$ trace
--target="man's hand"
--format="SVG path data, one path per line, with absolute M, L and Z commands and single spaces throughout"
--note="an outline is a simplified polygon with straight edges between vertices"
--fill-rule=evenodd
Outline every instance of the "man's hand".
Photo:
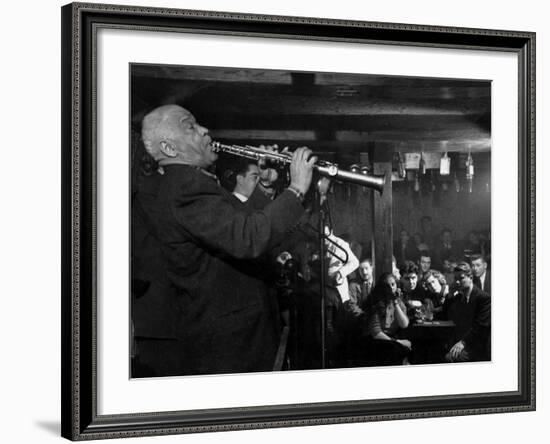
M 452 361 L 457 361 L 464 349 L 465 345 L 463 341 L 459 341 L 453 346 L 449 352 L 450 357 Z
M 260 182 L 263 187 L 268 188 L 272 187 L 277 180 L 279 176 L 277 170 L 273 168 L 269 168 L 266 164 L 267 163 L 265 159 L 259 159 L 258 165 L 260 172 L 259 178 Z M 279 152 L 278 145 L 268 145 L 267 146 L 261 145 L 258 147 L 266 151 L 277 153 Z M 286 148 L 281 152 L 288 152 L 288 148 Z
M 292 154 L 292 161 L 290 165 L 290 178 L 291 176 L 290 186 L 305 195 L 308 190 L 311 183 L 312 177 L 313 166 L 317 160 L 317 157 L 311 156 L 312 152 L 311 150 L 305 147 L 300 147 Z
M 404 346 L 408 349 L 411 350 L 412 348 L 412 344 L 409 340 L 403 339 L 399 339 L 395 341 L 397 342 Z

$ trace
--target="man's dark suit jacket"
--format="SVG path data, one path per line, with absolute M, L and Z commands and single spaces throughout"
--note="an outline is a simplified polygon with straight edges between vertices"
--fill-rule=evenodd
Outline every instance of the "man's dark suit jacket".
M 133 306 L 133 321 L 136 337 L 175 340 L 181 345 L 185 368 L 180 374 L 199 374 L 271 370 L 279 340 L 277 302 L 268 296 L 264 282 L 258 276 L 252 263 L 284 236 L 285 232 L 296 223 L 304 211 L 300 202 L 292 192 L 286 191 L 262 210 L 251 213 L 234 208 L 234 197 L 198 168 L 182 165 L 165 166 L 165 174 L 158 179 L 153 198 L 145 199 L 141 206 L 157 237 L 160 249 L 161 270 L 143 295 L 135 299 Z
M 485 285 L 483 289 L 483 291 L 489 294 L 490 296 L 491 292 L 491 275 L 490 270 L 486 270 L 486 274 L 484 283 Z M 481 285 L 480 278 L 476 277 L 474 277 L 473 282 L 479 289 L 481 289 Z

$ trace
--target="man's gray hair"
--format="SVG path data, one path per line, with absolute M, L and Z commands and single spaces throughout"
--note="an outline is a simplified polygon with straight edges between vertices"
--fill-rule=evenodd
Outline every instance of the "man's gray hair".
M 164 126 L 170 116 L 170 112 L 182 108 L 177 105 L 171 104 L 173 105 L 165 105 L 154 109 L 145 116 L 142 121 L 142 139 L 146 152 L 156 160 L 158 160 L 162 157 L 162 153 L 160 150 L 160 143 L 167 135 Z

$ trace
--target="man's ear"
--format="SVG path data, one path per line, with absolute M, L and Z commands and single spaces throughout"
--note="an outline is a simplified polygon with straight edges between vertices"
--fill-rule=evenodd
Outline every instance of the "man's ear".
M 177 151 L 171 143 L 165 141 L 161 141 L 160 144 L 160 150 L 166 157 L 173 158 L 177 156 Z

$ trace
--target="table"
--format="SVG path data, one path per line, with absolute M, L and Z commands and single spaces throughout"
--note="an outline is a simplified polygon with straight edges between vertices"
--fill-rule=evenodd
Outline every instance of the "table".
M 424 364 L 441 363 L 445 362 L 444 357 L 447 351 L 448 343 L 451 338 L 454 331 L 455 325 L 453 321 L 441 320 L 435 320 L 431 321 L 416 321 L 410 324 L 408 328 L 405 330 L 404 337 L 410 340 L 412 344 L 412 352 L 410 360 L 412 364 Z

